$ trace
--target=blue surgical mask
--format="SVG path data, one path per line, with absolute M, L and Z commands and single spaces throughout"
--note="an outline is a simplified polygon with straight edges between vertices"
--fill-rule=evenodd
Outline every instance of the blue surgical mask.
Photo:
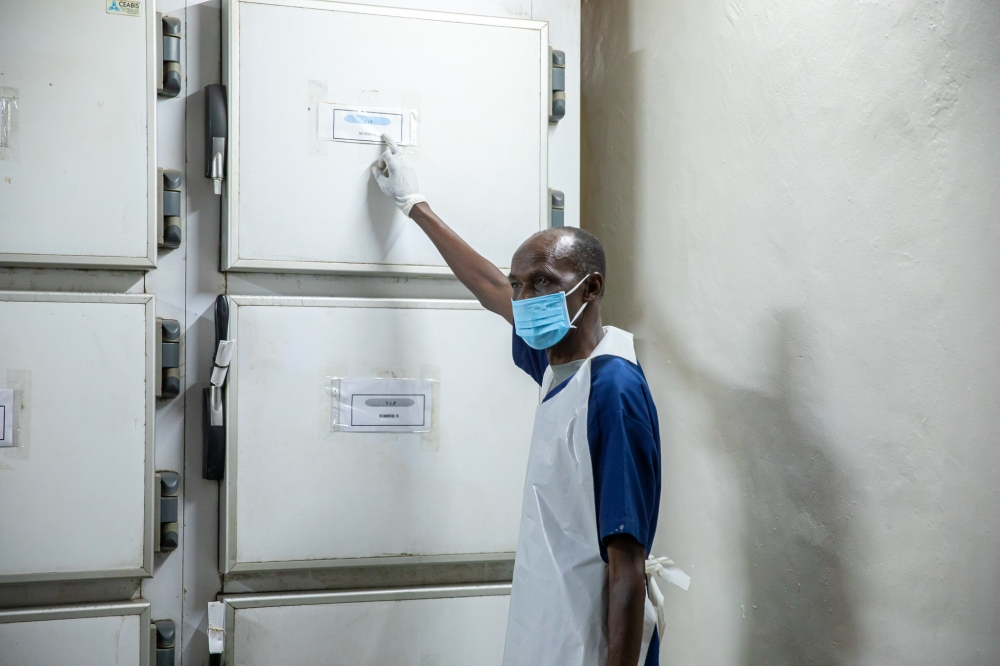
M 531 298 L 512 301 L 515 332 L 533 349 L 542 350 L 552 347 L 564 338 L 586 307 L 587 303 L 583 304 L 571 320 L 568 313 L 566 297 L 577 289 L 591 275 L 589 274 L 567 292 L 560 292 Z

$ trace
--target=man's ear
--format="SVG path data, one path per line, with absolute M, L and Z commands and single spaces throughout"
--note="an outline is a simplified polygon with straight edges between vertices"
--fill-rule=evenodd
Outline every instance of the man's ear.
M 590 302 L 600 300 L 602 296 L 604 287 L 604 277 L 599 273 L 592 273 L 586 280 L 583 286 L 584 290 L 584 300 Z

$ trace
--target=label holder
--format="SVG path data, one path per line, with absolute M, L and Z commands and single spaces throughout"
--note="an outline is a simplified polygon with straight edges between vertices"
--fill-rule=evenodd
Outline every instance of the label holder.
M 0 389 L 0 448 L 15 447 L 13 422 L 14 418 L 14 389 Z
M 427 433 L 431 431 L 432 397 L 434 380 L 419 379 L 371 378 L 350 378 L 330 377 L 331 414 L 331 431 L 363 433 L 369 432 L 390 433 Z

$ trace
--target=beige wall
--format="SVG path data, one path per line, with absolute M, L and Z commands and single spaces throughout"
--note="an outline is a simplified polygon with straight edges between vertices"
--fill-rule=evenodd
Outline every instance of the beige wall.
M 1000 4 L 995 0 L 940 1 L 585 0 L 583 36 L 584 226 L 604 241 L 611 261 L 605 319 L 633 331 L 661 415 L 665 487 L 656 550 L 677 560 L 694 578 L 689 592 L 667 589 L 672 617 L 661 662 L 670 665 L 1000 664 L 1000 134 Z

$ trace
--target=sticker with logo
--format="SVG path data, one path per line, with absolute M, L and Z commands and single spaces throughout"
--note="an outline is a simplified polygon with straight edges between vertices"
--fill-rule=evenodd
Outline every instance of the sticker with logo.
M 106 12 L 110 14 L 141 17 L 141 0 L 106 0 Z

